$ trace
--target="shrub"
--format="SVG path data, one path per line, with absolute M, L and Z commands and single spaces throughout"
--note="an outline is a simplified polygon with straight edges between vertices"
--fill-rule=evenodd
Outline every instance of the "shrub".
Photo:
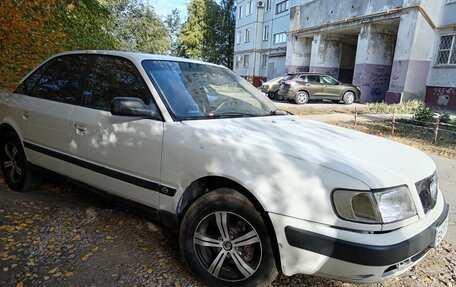
M 397 104 L 388 104 L 383 102 L 381 103 L 370 103 L 366 104 L 365 113 L 376 114 L 414 114 L 418 107 L 419 107 L 425 104 L 421 101 L 417 100 L 408 101 L 403 103 Z
M 427 107 L 423 104 L 421 104 L 416 110 L 414 115 L 414 119 L 419 122 L 419 124 L 434 122 L 435 120 L 435 113 L 433 112 L 431 108 Z

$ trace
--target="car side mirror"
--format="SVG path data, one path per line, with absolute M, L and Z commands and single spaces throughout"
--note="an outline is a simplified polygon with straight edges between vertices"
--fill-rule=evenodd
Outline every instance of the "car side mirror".
M 138 117 L 142 117 L 156 119 L 160 119 L 158 111 L 155 105 L 146 105 L 141 98 L 125 97 L 116 97 L 111 101 L 110 110 L 111 114 L 117 116 Z

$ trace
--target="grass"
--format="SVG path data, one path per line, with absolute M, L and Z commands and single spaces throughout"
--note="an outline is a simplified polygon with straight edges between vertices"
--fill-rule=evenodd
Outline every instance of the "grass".
M 451 132 L 443 130 L 440 131 L 437 144 L 432 144 L 432 140 L 434 136 L 433 128 L 411 125 L 399 122 L 396 129 L 394 137 L 391 133 L 391 124 L 389 121 L 379 122 L 358 122 L 356 128 L 352 120 L 351 122 L 335 122 L 331 124 L 347 128 L 353 129 L 370 134 L 376 135 L 409 145 L 426 152 L 428 152 L 452 159 L 456 159 L 456 132 Z
M 414 114 L 418 107 L 423 106 L 423 102 L 419 100 L 408 101 L 403 103 L 397 104 L 375 103 L 370 103 L 366 104 L 363 113 L 368 114 Z

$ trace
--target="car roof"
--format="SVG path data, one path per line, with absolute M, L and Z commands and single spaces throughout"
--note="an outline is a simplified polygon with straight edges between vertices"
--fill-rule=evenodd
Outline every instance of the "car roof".
M 85 54 L 100 55 L 105 55 L 118 56 L 126 58 L 131 60 L 140 62 L 144 60 L 155 60 L 174 61 L 187 62 L 191 63 L 206 64 L 217 66 L 220 66 L 218 65 L 198 60 L 189 59 L 178 57 L 162 55 L 152 54 L 146 53 L 125 51 L 103 50 L 77 50 L 73 51 L 68 51 L 60 53 L 52 57 L 67 55 Z

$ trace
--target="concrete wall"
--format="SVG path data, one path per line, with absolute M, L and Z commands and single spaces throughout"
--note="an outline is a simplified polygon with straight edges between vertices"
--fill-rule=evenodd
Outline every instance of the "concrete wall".
M 426 104 L 433 107 L 451 110 L 456 110 L 456 65 L 437 65 L 436 60 L 440 43 L 440 36 L 445 35 L 456 35 L 456 29 L 450 27 L 438 31 L 437 36 L 434 42 L 434 56 L 432 60 L 432 65 L 427 82 Z M 442 3 L 443 10 L 442 8 L 439 24 L 441 26 L 456 26 L 456 3 Z

